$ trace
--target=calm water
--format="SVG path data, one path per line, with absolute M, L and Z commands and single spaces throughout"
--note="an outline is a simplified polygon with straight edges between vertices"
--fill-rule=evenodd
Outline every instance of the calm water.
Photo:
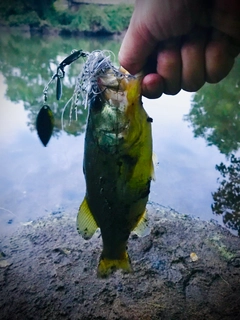
M 48 103 L 54 112 L 55 122 L 54 134 L 46 148 L 39 141 L 35 128 L 36 116 L 42 105 L 42 90 L 56 69 L 56 65 L 75 48 L 90 51 L 97 49 L 110 49 L 117 55 L 120 45 L 119 41 L 109 39 L 44 37 L 25 37 L 14 34 L 3 36 L 1 33 L 0 47 L 0 234 L 8 234 L 21 224 L 43 216 L 63 212 L 76 212 L 86 191 L 82 168 L 84 132 L 87 110 L 79 110 L 78 120 L 68 126 L 69 110 L 65 110 L 65 131 L 61 130 L 61 112 L 74 87 L 75 79 L 81 69 L 81 61 L 65 68 L 66 74 L 64 81 L 62 100 L 57 104 L 55 100 L 55 85 L 50 86 Z M 240 140 L 240 91 L 239 86 L 240 60 L 229 76 L 218 85 L 206 85 L 196 94 L 181 92 L 175 96 L 164 96 L 155 100 L 144 99 L 144 106 L 153 120 L 153 131 L 154 149 L 159 163 L 156 167 L 156 181 L 152 184 L 150 200 L 180 212 L 199 217 L 205 220 L 215 219 L 229 227 L 236 235 L 240 229 L 240 218 L 239 214 L 240 180 L 239 176 L 240 168 L 238 147 Z M 217 170 L 214 166 L 224 164 Z M 225 179 L 220 171 L 225 171 Z

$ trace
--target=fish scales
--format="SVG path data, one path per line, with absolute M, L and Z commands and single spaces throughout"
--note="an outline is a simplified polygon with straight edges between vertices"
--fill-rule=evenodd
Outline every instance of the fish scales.
M 132 76 L 122 68 L 118 69 L 113 66 L 109 57 L 100 52 L 94 52 L 92 59 L 90 54 L 83 70 L 79 77 L 76 91 L 81 90 L 82 100 L 86 102 L 89 109 L 86 129 L 83 167 L 86 183 L 86 195 L 79 209 L 77 221 L 77 227 L 79 232 L 85 239 L 89 239 L 98 227 L 100 228 L 103 242 L 103 249 L 98 267 L 98 276 L 103 277 L 107 276 L 116 269 L 121 269 L 128 272 L 132 270 L 126 247 L 129 236 L 134 229 L 143 227 L 146 220 L 146 206 L 150 189 L 150 185 L 153 175 L 151 123 L 141 101 L 141 75 Z

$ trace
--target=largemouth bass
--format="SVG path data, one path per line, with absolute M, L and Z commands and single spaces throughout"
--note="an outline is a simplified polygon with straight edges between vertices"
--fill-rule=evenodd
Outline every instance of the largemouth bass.
M 141 99 L 141 75 L 132 76 L 122 68 L 117 68 L 112 65 L 110 57 L 101 51 L 95 51 L 89 55 L 78 80 L 75 92 L 76 98 L 80 95 L 89 109 L 85 139 L 83 170 L 86 182 L 86 195 L 79 209 L 77 220 L 77 229 L 84 239 L 90 239 L 99 226 L 103 242 L 103 247 L 97 271 L 99 277 L 107 276 L 116 269 L 121 269 L 127 272 L 131 271 L 131 263 L 126 249 L 129 236 L 133 229 L 137 234 L 145 227 L 146 219 L 146 206 L 150 189 L 150 184 L 153 177 L 152 148 L 151 121 L 143 107 Z

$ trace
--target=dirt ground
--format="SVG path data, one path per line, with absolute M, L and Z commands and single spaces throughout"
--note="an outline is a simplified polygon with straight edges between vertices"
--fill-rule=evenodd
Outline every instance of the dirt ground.
M 99 231 L 90 241 L 83 240 L 76 231 L 74 216 L 61 213 L 34 222 L 20 229 L 10 237 L 1 239 L 0 246 L 0 320 L 55 319 L 132 319 L 214 319 L 229 320 L 240 319 L 240 239 L 213 222 L 205 222 L 173 211 L 154 204 L 149 204 L 148 209 L 152 227 L 150 235 L 140 238 L 134 235 L 130 236 L 128 249 L 134 271 L 129 275 L 118 271 L 106 279 L 98 279 L 95 274 L 101 250 L 101 239 Z

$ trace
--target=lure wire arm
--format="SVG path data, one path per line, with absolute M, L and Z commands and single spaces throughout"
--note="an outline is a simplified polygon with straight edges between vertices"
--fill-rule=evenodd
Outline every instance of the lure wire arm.
M 51 82 L 56 78 L 57 78 L 57 82 L 56 97 L 58 101 L 61 97 L 62 91 L 61 79 L 63 79 L 65 75 L 65 73 L 64 68 L 68 65 L 69 65 L 81 57 L 86 57 L 90 54 L 87 52 L 82 51 L 84 50 L 73 50 L 69 56 L 68 56 L 58 65 L 56 73 L 55 73 L 45 87 L 43 91 L 44 99 L 43 97 L 44 103 L 47 101 L 47 94 L 48 88 Z
M 69 65 L 76 60 L 81 57 L 85 57 L 89 54 L 88 53 L 83 51 L 84 50 L 75 50 L 59 64 L 58 69 L 61 69 L 62 73 L 64 71 L 64 67 L 68 65 Z

